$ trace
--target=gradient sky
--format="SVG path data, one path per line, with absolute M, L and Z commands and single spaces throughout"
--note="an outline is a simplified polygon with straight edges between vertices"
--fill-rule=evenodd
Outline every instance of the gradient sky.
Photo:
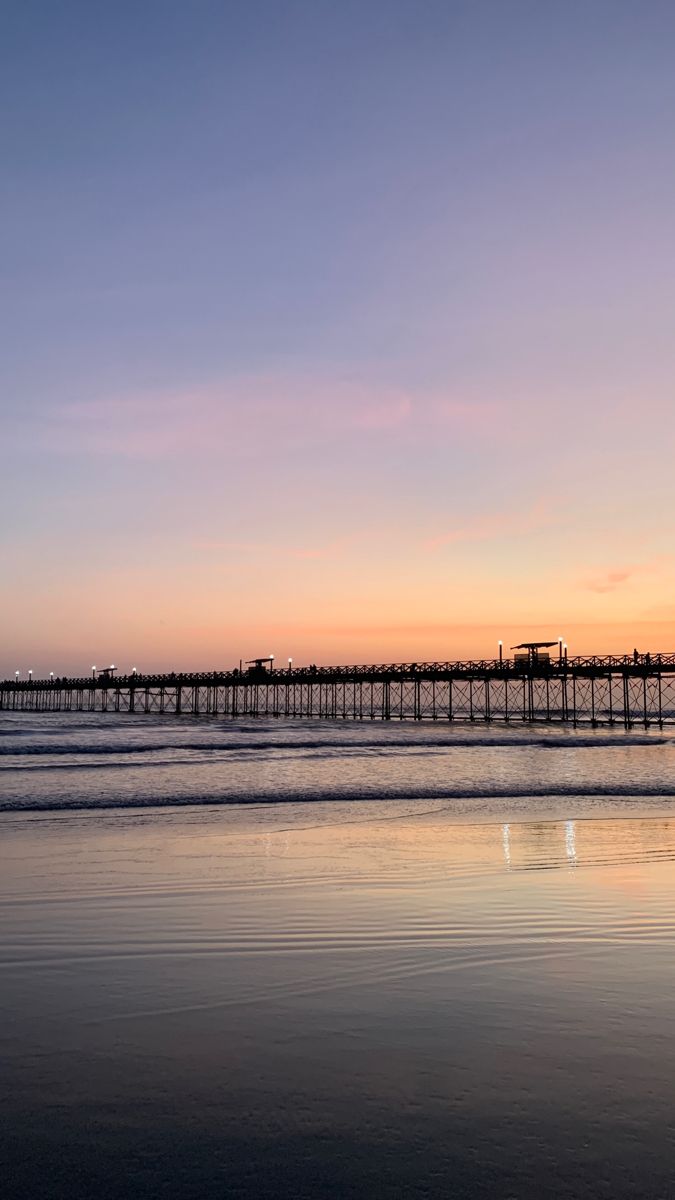
M 0 23 L 2 355 L 0 673 L 86 670 L 94 661 L 146 668 L 227 667 L 256 653 L 319 663 L 492 655 L 497 638 L 564 634 L 571 652 L 675 649 L 675 336 L 675 7 L 672 3 L 391 0 L 92 3 L 9 1 Z

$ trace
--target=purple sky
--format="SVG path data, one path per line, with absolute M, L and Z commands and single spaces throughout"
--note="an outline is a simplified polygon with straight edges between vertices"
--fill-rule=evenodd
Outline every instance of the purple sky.
M 5 7 L 0 40 L 2 203 L 2 562 L 0 672 L 80 669 L 103 657 L 143 665 L 224 665 L 269 650 L 301 660 L 440 657 L 489 652 L 499 631 L 564 633 L 573 648 L 630 650 L 636 637 L 667 650 L 675 643 L 673 322 L 675 313 L 675 9 L 671 3 L 367 3 L 26 3 Z

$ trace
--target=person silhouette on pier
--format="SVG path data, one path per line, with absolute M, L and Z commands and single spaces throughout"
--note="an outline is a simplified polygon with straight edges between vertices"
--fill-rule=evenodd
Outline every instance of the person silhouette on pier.
M 640 656 L 638 651 L 637 648 L 634 648 L 633 655 L 633 661 L 635 665 L 637 665 L 639 661 Z

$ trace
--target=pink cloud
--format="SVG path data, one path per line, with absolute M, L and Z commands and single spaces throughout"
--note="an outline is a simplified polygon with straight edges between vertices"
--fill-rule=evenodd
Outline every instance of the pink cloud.
M 634 574 L 634 569 L 630 569 L 609 571 L 602 576 L 592 579 L 586 581 L 584 586 L 589 590 L 602 594 L 612 591 L 625 582 Z
M 597 575 L 585 578 L 580 585 L 585 589 L 600 594 L 604 594 L 614 591 L 635 577 L 660 571 L 664 563 L 664 558 L 660 557 L 641 563 L 631 564 L 606 570 Z
M 427 539 L 424 543 L 424 547 L 429 550 L 436 550 L 443 546 L 464 542 L 490 541 L 503 537 L 514 537 L 537 532 L 551 525 L 554 521 L 547 503 L 539 501 L 530 510 L 523 513 L 511 513 L 500 511 L 480 515 L 443 533 Z
M 414 394 L 377 383 L 334 377 L 267 376 L 239 377 L 198 390 L 176 393 L 153 393 L 101 398 L 59 406 L 42 414 L 38 429 L 26 430 L 27 435 L 60 452 L 158 459 L 196 453 L 236 452 L 238 456 L 261 454 L 271 447 L 314 447 L 352 435 L 393 437 L 417 433 L 424 438 L 432 429 L 456 436 L 481 434 L 492 426 L 496 411 L 492 405 L 455 401 L 442 395 Z

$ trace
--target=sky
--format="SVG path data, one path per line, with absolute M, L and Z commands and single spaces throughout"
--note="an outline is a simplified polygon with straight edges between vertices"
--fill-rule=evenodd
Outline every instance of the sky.
M 571 654 L 675 649 L 675 138 L 675 7 L 670 3 L 408 0 L 272 0 L 115 3 L 8 1 L 0 22 L 0 556 L 0 675 L 84 672 L 95 662 L 150 669 L 228 668 L 257 654 L 322 664 L 493 656 L 498 640 L 564 636 Z

